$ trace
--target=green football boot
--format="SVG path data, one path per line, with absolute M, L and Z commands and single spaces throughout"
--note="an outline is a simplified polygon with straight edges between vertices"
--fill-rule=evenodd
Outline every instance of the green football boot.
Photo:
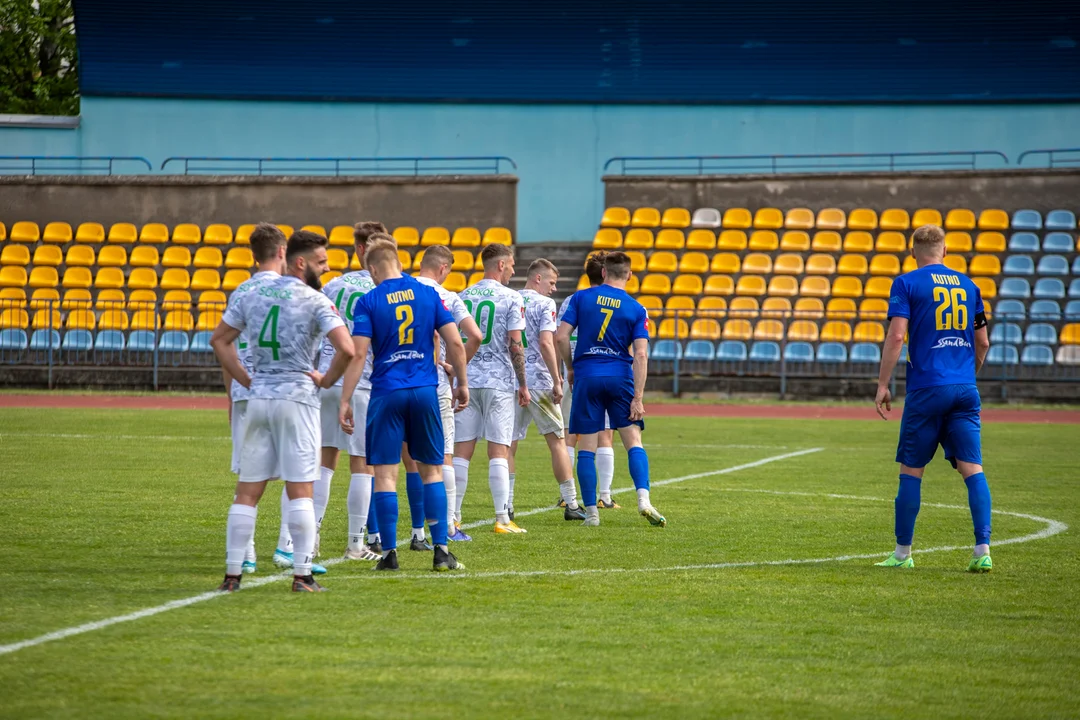
M 886 560 L 875 564 L 875 566 L 881 567 L 914 568 L 914 562 L 911 555 L 903 559 L 898 559 L 894 553 L 889 556 Z
M 989 573 L 992 569 L 992 561 L 990 555 L 986 554 L 978 557 L 972 557 L 967 568 L 967 572 L 978 573 Z

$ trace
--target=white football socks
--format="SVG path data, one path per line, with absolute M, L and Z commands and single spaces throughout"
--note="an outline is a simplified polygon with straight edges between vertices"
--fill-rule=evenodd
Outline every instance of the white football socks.
M 559 483 L 560 497 L 570 509 L 576 509 L 578 505 L 577 500 L 575 483 L 573 477 Z
M 453 534 L 454 530 L 454 517 L 457 510 L 456 499 L 456 473 L 453 465 L 443 465 L 443 480 L 447 498 L 447 523 L 448 533 Z
M 372 475 L 361 473 L 352 473 L 347 498 L 348 522 L 348 548 L 355 551 L 363 548 L 365 529 L 370 509 L 372 481 Z
M 911 555 L 911 545 L 901 545 L 897 544 L 894 553 L 895 557 L 900 560 L 903 560 L 907 558 Z
M 489 460 L 489 486 L 491 493 L 497 522 L 504 523 L 509 522 L 508 511 L 509 487 L 509 476 L 508 461 L 503 458 L 494 458 Z
M 298 498 L 290 501 L 289 506 L 289 528 L 293 538 L 294 546 L 293 572 L 294 576 L 306 576 L 311 575 L 312 558 L 316 531 L 314 504 L 312 498 Z
M 277 549 L 287 553 L 293 552 L 293 540 L 289 528 L 288 520 L 289 514 L 289 500 L 284 481 L 282 486 L 280 502 L 281 512 L 281 520 L 277 545 Z
M 609 447 L 598 447 L 595 454 L 595 459 L 598 481 L 598 493 L 600 498 L 606 502 L 611 503 L 611 489 L 613 480 L 615 464 L 614 449 Z
M 651 507 L 650 496 L 650 491 L 647 489 L 637 489 L 638 503 L 638 507 L 639 511 Z
M 470 461 L 463 458 L 454 457 L 452 462 L 455 473 L 456 493 L 454 507 L 455 516 L 460 522 L 462 506 L 468 484 L 468 480 Z
M 313 502 L 317 528 L 320 528 L 329 502 L 331 485 L 334 474 L 334 469 L 325 467 L 320 467 L 320 478 L 313 483 Z
M 508 473 L 509 481 L 508 504 L 508 508 L 513 508 L 514 504 L 514 493 L 515 479 L 516 473 Z
M 254 535 L 257 508 L 234 503 L 230 507 L 227 518 L 226 541 L 226 574 L 233 575 L 240 575 L 245 553 Z
M 981 557 L 989 554 L 989 544 L 979 544 L 975 546 L 974 553 L 974 557 Z

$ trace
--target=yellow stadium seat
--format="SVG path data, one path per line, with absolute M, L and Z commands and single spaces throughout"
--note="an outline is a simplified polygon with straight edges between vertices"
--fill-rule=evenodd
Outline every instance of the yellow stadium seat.
M 455 271 L 449 273 L 443 284 L 444 288 L 451 292 L 459 293 L 466 289 L 467 283 L 465 273 Z
M 744 273 L 764 275 L 772 273 L 772 260 L 770 256 L 763 253 L 749 253 L 744 257 L 742 265 L 742 272 Z
M 760 312 L 759 302 L 756 297 L 737 297 L 732 299 L 728 309 L 728 314 L 732 317 L 755 318 L 759 316 Z
M 394 229 L 392 234 L 398 247 L 412 247 L 420 245 L 420 236 L 418 231 L 415 227 L 407 226 L 403 226 Z
M 769 282 L 767 293 L 771 296 L 793 297 L 797 295 L 799 290 L 797 281 L 794 277 L 778 275 L 771 278 Z
M 806 320 L 798 320 L 789 324 L 787 336 L 788 341 L 796 341 L 815 342 L 818 340 L 819 332 L 817 323 Z
M 831 255 L 822 253 L 818 253 L 810 256 L 806 262 L 805 268 L 805 272 L 810 275 L 832 275 L 836 273 L 836 259 Z
M 888 254 L 878 254 L 873 257 L 869 266 L 869 271 L 871 275 L 894 276 L 900 274 L 901 266 L 899 259 L 896 255 Z
M 686 252 L 680 257 L 678 272 L 685 273 L 703 274 L 709 271 L 709 261 L 708 256 L 700 252 Z
M 717 242 L 715 232 L 705 229 L 695 229 L 690 232 L 686 242 L 686 249 L 691 250 L 703 250 L 710 251 L 715 249 Z
M 50 310 L 45 309 L 36 311 L 33 317 L 32 326 L 33 330 L 48 329 L 60 329 L 62 326 L 61 314 L 59 309 Z
M 858 298 L 863 296 L 863 286 L 861 281 L 858 277 L 840 276 L 833 281 L 832 292 L 832 296 Z
M 967 273 L 967 263 L 965 258 L 961 255 L 948 255 L 943 259 L 943 264 L 950 269 L 962 273 Z
M 450 238 L 448 230 L 443 227 L 435 226 L 426 228 L 423 233 L 420 244 L 422 247 L 437 246 L 435 245 L 448 246 L 450 243 Z
M 100 289 L 118 289 L 123 288 L 125 284 L 124 273 L 120 268 L 112 267 L 99 268 L 95 276 L 94 287 Z
M 507 246 L 512 245 L 512 235 L 509 229 L 504 227 L 492 227 L 485 231 L 482 241 L 482 245 L 485 246 L 492 244 L 499 244 Z
M 401 266 L 402 270 L 408 270 L 412 268 L 412 258 L 408 251 L 402 250 L 397 251 L 399 263 Z M 353 260 L 358 259 L 354 255 Z M 473 269 L 471 266 L 469 269 Z
M 661 251 L 654 252 L 649 256 L 648 263 L 648 272 L 671 273 L 676 272 L 678 265 L 678 260 L 673 252 Z
M 340 248 L 329 248 L 327 251 L 327 262 L 329 270 L 341 272 L 347 269 L 349 262 L 349 253 Z
M 138 246 L 132 249 L 130 257 L 130 263 L 132 267 L 154 267 L 158 265 L 160 261 L 158 250 L 154 247 Z
M 223 291 L 204 291 L 199 295 L 198 304 L 198 309 L 202 312 L 209 310 L 213 310 L 224 311 L 228 299 Z
M 106 245 L 102 247 L 98 255 L 97 264 L 103 267 L 122 267 L 126 265 L 128 261 L 127 250 L 123 247 Z
M 168 242 L 169 238 L 168 228 L 164 224 L 158 223 L 149 223 L 142 226 L 138 241 L 142 243 L 161 244 Z
M 679 295 L 689 295 L 694 296 L 702 294 L 703 290 L 703 285 L 702 278 L 697 275 L 678 275 L 675 280 L 672 287 L 672 293 Z
M 842 275 L 856 275 L 860 276 L 868 273 L 868 263 L 865 255 L 859 254 L 844 254 L 840 259 L 837 265 L 837 272 Z
M 206 229 L 203 239 L 203 243 L 209 245 L 227 245 L 232 243 L 233 239 L 233 233 L 230 225 L 220 224 L 210 224 Z
M 28 284 L 30 288 L 53 288 L 57 287 L 59 283 L 59 279 L 57 271 L 54 267 L 34 267 L 30 274 Z
M 621 233 L 619 230 L 611 228 L 600 228 L 595 234 L 592 247 L 595 249 L 603 249 L 608 250 L 621 248 L 623 242 Z
M 188 270 L 180 268 L 170 268 L 163 271 L 161 278 L 161 287 L 165 290 L 186 290 L 192 285 Z M 136 273 L 147 272 L 143 270 L 133 270 L 129 278 L 129 287 L 139 289 L 150 289 L 155 287 L 156 276 L 150 271 L 145 280 L 141 277 L 136 281 Z
M 6 225 L 2 222 L 0 222 L 0 243 L 7 239 L 7 230 Z
M 222 317 L 222 312 L 218 310 L 210 310 L 206 311 L 201 311 L 198 317 L 195 329 L 198 331 L 212 331 L 220 324 Z
M 30 252 L 27 246 L 23 245 L 5 244 L 0 255 L 0 263 L 7 265 L 11 265 L 26 266 L 30 264 L 31 257 Z
M 748 296 L 762 296 L 766 294 L 766 283 L 763 277 L 754 275 L 742 275 L 739 279 L 736 285 L 736 294 Z
M 354 228 L 351 226 L 340 225 L 332 228 L 328 240 L 329 246 L 344 247 L 352 247 L 355 243 Z
M 771 230 L 755 230 L 751 235 L 749 240 L 748 247 L 751 250 L 770 252 L 775 251 L 779 246 L 779 241 L 776 232 Z
M 623 207 L 609 207 L 604 210 L 601 221 L 601 227 L 606 227 L 621 228 L 629 226 L 631 217 L 629 210 Z
M 827 319 L 854 319 L 856 315 L 856 306 L 855 301 L 849 298 L 831 298 L 826 306 L 825 315 Z
M 953 253 L 962 253 L 971 252 L 973 246 L 971 236 L 968 232 L 954 232 L 945 233 L 945 245 L 948 252 Z
M 683 319 L 665 318 L 660 323 L 658 331 L 658 337 L 664 339 L 686 339 L 689 335 L 689 327 L 687 321 Z
M 127 306 L 129 310 L 136 310 L 141 309 L 146 310 L 155 308 L 157 303 L 157 295 L 155 290 L 140 289 L 138 290 L 132 290 L 128 300 Z
M 899 253 L 907 251 L 907 241 L 902 233 L 894 231 L 882 232 L 878 235 L 875 248 L 877 252 L 887 252 Z
M 716 249 L 723 250 L 741 251 L 747 249 L 747 237 L 745 232 L 741 230 L 725 230 L 720 233 Z
M 820 276 L 809 276 L 803 278 L 800 287 L 800 295 L 810 297 L 828 297 L 830 294 L 830 286 L 827 278 Z
M 726 228 L 741 229 L 747 229 L 752 227 L 752 216 L 749 210 L 745 208 L 729 208 L 724 212 L 722 220 L 722 227 Z
M 71 241 L 73 237 L 72 229 L 69 223 L 63 222 L 50 222 L 45 226 L 42 236 L 42 240 L 47 243 L 54 243 L 63 244 Z
M 913 256 L 909 255 L 904 258 L 902 269 L 902 273 L 910 272 L 917 269 L 917 263 Z
M 337 271 L 328 270 L 320 276 L 320 282 L 322 283 L 323 287 L 336 278 L 341 277 L 342 273 Z
M 579 279 L 576 290 L 581 290 L 591 288 L 591 283 L 587 275 L 582 274 Z M 478 273 L 474 273 L 470 278 L 470 286 L 474 284 L 471 279 L 479 275 L 482 280 L 484 273 L 480 272 Z
M 910 218 L 908 212 L 903 209 L 890 208 L 883 211 L 880 218 L 879 226 L 881 230 L 895 231 L 899 231 L 903 232 L 908 230 L 910 226 Z
M 108 239 L 108 243 L 131 244 L 137 240 L 137 231 L 135 225 L 130 223 L 115 223 L 109 228 Z
M 732 279 L 729 275 L 717 274 L 708 277 L 705 284 L 704 290 L 705 294 L 710 295 L 728 296 L 733 294 L 734 290 L 734 283 Z
M 789 230 L 809 230 L 814 228 L 814 215 L 812 211 L 806 208 L 792 208 L 786 212 L 784 227 Z
M 89 288 L 92 284 L 92 277 L 89 267 L 70 267 L 65 270 L 62 286 L 66 288 Z
M 26 308 L 26 297 L 25 290 L 21 288 L 15 288 L 5 287 L 0 290 L 0 308 L 6 309 L 9 308 Z
M 202 247 L 196 250 L 193 262 L 194 267 L 199 268 L 220 268 L 223 263 L 223 257 L 220 249 L 216 247 Z
M 816 252 L 832 252 L 830 253 L 840 252 L 842 245 L 841 238 L 838 232 L 828 230 L 815 233 L 812 244 L 811 249 Z
M 656 235 L 655 246 L 656 249 L 681 250 L 685 244 L 685 238 L 682 231 L 675 229 L 663 229 Z
M 631 249 L 644 250 L 653 248 L 654 238 L 651 230 L 639 228 L 635 228 L 627 232 L 624 241 L 624 249 Z
M 190 266 L 192 261 L 190 250 L 186 247 L 178 246 L 173 246 L 165 249 L 161 262 L 162 266 L 166 268 L 186 268 Z
M 250 245 L 250 236 L 255 228 L 255 224 L 242 224 L 237 229 L 235 237 L 235 243 L 241 245 Z
M 462 227 L 455 229 L 451 239 L 451 247 L 470 248 L 479 247 L 481 244 L 481 236 L 479 230 L 474 227 Z
M 105 310 L 102 313 L 98 325 L 99 329 L 104 330 L 115 330 L 126 331 L 129 327 L 129 319 L 127 313 L 122 309 L 114 308 Z
M 809 250 L 811 245 L 810 238 L 807 232 L 799 230 L 790 230 L 785 232 L 781 239 L 780 245 L 780 249 L 784 251 L 799 252 L 804 252 Z
M 971 280 L 979 288 L 983 299 L 992 299 L 996 297 L 997 291 L 996 283 L 994 279 L 986 277 L 976 277 Z
M 168 312 L 165 317 L 164 330 L 173 330 L 189 332 L 194 328 L 194 320 L 190 311 L 181 310 Z
M 783 339 L 784 330 L 783 325 L 780 321 L 772 319 L 764 319 L 757 322 L 754 331 L 753 340 L 769 340 L 778 341 Z
M 975 229 L 976 225 L 976 219 L 974 214 L 970 209 L 951 209 L 947 214 L 945 220 L 945 230 L 969 231 Z
M 981 230 L 993 230 L 1002 231 L 1009 229 L 1009 219 L 1008 215 L 1004 210 L 996 209 L 985 209 L 979 214 L 977 226 Z
M 12 242 L 37 243 L 41 238 L 41 234 L 39 226 L 35 222 L 25 221 L 20 221 L 13 224 L 9 237 Z
M 702 316 L 709 317 L 722 317 L 726 315 L 727 301 L 722 297 L 705 296 L 698 302 L 697 313 Z
M 864 321 L 857 324 L 854 329 L 853 338 L 855 342 L 867 342 L 880 343 L 884 341 L 885 337 L 885 329 L 881 323 L 873 321 Z
M 34 290 L 30 302 L 30 307 L 33 310 L 50 309 L 56 308 L 59 304 L 60 298 L 59 292 L 54 288 L 39 288 Z
M 823 302 L 820 298 L 812 297 L 801 297 L 796 300 L 793 313 L 794 317 L 801 318 L 820 319 L 824 317 L 824 306 Z
M 715 341 L 720 339 L 721 335 L 721 327 L 719 322 L 714 319 L 698 319 L 693 321 L 690 331 L 690 338 Z
M 804 273 L 804 262 L 801 256 L 793 253 L 782 254 L 777 257 L 774 265 L 773 272 L 782 275 L 798 275 Z
M 975 251 L 985 253 L 996 253 L 1005 252 L 1006 248 L 1006 243 L 1004 235 L 999 232 L 982 232 L 978 234 L 975 243 Z
M 301 231 L 311 232 L 315 234 L 323 237 L 327 237 L 327 232 L 324 226 L 313 224 L 311 225 L 305 225 L 301 227 Z
M 1063 345 L 1076 345 L 1080 344 L 1080 323 L 1067 323 L 1062 327 L 1059 340 Z
M 61 306 L 62 311 L 81 310 L 89 310 L 93 307 L 93 302 L 90 291 L 84 288 L 66 290 Z
M 228 251 L 225 261 L 225 267 L 229 269 L 247 269 L 254 266 L 254 260 L 252 251 L 247 247 L 234 247 Z
M 645 276 L 641 282 L 641 291 L 643 294 L 666 295 L 671 292 L 671 280 L 665 275 L 651 274 Z
M 648 311 L 661 311 L 663 308 L 663 302 L 659 297 L 650 295 L 642 295 L 635 299 Z M 587 277 L 584 275 L 586 282 L 586 288 L 589 287 Z
M 878 277 L 871 277 L 867 282 L 863 293 L 865 297 L 878 298 L 888 298 L 890 294 L 892 282 L 892 277 L 876 276 Z
M 201 242 L 201 230 L 198 225 L 187 223 L 183 223 L 175 226 L 173 230 L 172 238 L 172 242 L 176 244 L 189 245 L 197 244 Z
M 860 208 L 852 210 L 848 217 L 847 227 L 852 230 L 875 230 L 878 226 L 878 217 L 875 210 L 864 208 Z
M 659 226 L 660 222 L 660 213 L 656 208 L 648 207 L 642 207 L 633 211 L 630 223 L 632 227 L 651 228 Z
M 295 231 L 294 227 L 290 225 L 286 224 L 276 224 L 279 230 L 285 235 L 287 240 Z
M 646 256 L 643 252 L 637 251 L 626 251 L 626 254 L 630 261 L 631 271 L 638 273 L 645 271 L 647 264 Z M 669 271 L 665 270 L 664 272 L 673 272 L 673 270 Z
M 926 225 L 942 225 L 942 217 L 940 212 L 936 209 L 922 208 L 915 211 L 914 215 L 912 216 L 911 227 L 916 228 Z
M 81 243 L 91 243 L 98 244 L 103 242 L 105 238 L 105 233 L 104 228 L 100 223 L 92 222 L 87 222 L 79 225 L 75 234 L 75 241 Z
M 753 223 L 754 228 L 762 229 L 775 230 L 783 228 L 784 224 L 784 217 L 783 212 L 776 208 L 760 208 L 755 212 Z
M 197 269 L 193 275 L 191 281 L 191 289 L 196 291 L 215 290 L 221 288 L 221 276 L 217 270 L 207 269 Z
M 860 302 L 859 309 L 859 319 L 877 319 L 882 320 L 886 319 L 888 310 L 888 301 L 881 298 L 865 298 Z
M 975 255 L 972 260 L 969 267 L 970 274 L 974 276 L 998 276 L 1001 272 L 1001 264 L 999 259 L 994 255 Z
M 353 271 L 358 271 L 362 269 L 362 267 L 359 260 L 359 256 L 355 254 L 352 254 L 349 264 L 349 269 Z M 423 254 L 423 250 L 416 254 L 418 260 Z M 404 252 L 399 250 L 399 253 Z M 400 259 L 400 253 L 399 256 Z
M 822 327 L 820 333 L 820 338 L 822 341 L 847 342 L 851 342 L 852 333 L 850 324 L 843 321 L 827 321 Z
M 846 215 L 843 210 L 836 208 L 824 208 L 817 213 L 816 226 L 819 230 L 843 230 L 846 226 Z
M 725 340 L 750 340 L 753 334 L 752 327 L 749 321 L 741 319 L 729 319 L 724 323 L 722 335 Z
M 682 208 L 666 208 L 663 213 L 660 224 L 662 228 L 676 228 L 680 229 L 689 227 L 691 222 L 691 215 L 688 209 Z
M 682 295 L 673 295 L 668 297 L 664 305 L 664 309 L 669 316 L 676 316 L 689 317 L 693 315 L 695 310 L 695 301 L 693 297 Z
M 191 295 L 188 291 L 182 290 L 171 290 L 166 292 L 162 301 L 162 307 L 165 311 L 190 310 L 192 303 Z
M 155 330 L 159 328 L 161 323 L 157 312 L 151 309 L 141 309 L 131 313 L 131 330 Z
M 874 246 L 874 242 L 873 238 L 869 232 L 861 231 L 853 231 L 847 233 L 844 239 L 843 246 L 844 252 L 867 253 L 872 251 Z
M 764 317 L 781 318 L 787 318 L 791 316 L 792 310 L 791 300 L 786 297 L 768 297 L 763 302 L 761 308 L 761 314 Z
M 453 260 L 451 270 L 456 271 L 470 271 L 474 268 L 475 260 L 474 255 L 469 250 L 455 250 L 453 253 Z

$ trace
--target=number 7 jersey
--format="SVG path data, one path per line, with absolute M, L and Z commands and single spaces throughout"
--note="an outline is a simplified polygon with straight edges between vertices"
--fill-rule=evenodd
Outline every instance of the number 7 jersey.
M 570 298 L 561 320 L 576 328 L 577 341 L 573 356 L 573 370 L 577 378 L 600 376 L 632 376 L 633 357 L 630 350 L 635 339 L 649 339 L 649 323 L 646 309 L 623 290 L 606 284 L 575 292 Z
M 516 377 L 511 363 L 507 335 L 508 331 L 519 330 L 524 331 L 526 326 L 523 296 L 493 279 L 485 279 L 460 293 L 460 297 L 479 327 L 482 337 L 480 347 L 468 365 L 468 385 L 470 389 L 487 388 L 510 392 L 517 391 Z

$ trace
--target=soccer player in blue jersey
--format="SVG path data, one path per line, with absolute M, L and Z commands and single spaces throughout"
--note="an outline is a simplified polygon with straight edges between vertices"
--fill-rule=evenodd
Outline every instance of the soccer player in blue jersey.
M 651 504 L 649 496 L 649 463 L 641 439 L 645 414 L 643 396 L 647 374 L 649 322 L 646 310 L 625 291 L 631 273 L 629 256 L 616 251 L 604 257 L 604 284 L 576 292 L 567 307 L 557 331 L 557 344 L 566 366 L 572 393 L 570 432 L 578 435 L 577 469 L 586 515 L 584 526 L 598 526 L 596 452 L 599 433 L 605 429 L 605 414 L 619 434 L 628 454 L 630 474 L 637 491 L 639 513 L 653 525 L 664 527 L 667 521 Z M 571 358 L 570 343 L 575 327 L 577 331 L 576 347 Z
M 895 503 L 896 550 L 878 566 L 913 568 L 911 550 L 914 527 L 920 506 L 922 476 L 939 445 L 966 483 L 975 536 L 974 554 L 967 568 L 969 572 L 989 572 L 992 568 L 989 546 L 991 527 L 991 497 L 982 466 L 980 432 L 980 400 L 975 378 L 985 359 L 989 346 L 983 302 L 978 287 L 967 277 L 942 265 L 946 252 L 942 228 L 926 224 L 912 233 L 913 253 L 919 268 L 896 278 L 892 286 L 888 313 L 890 324 L 883 352 L 875 403 L 879 415 L 885 420 L 885 410 L 891 410 L 890 378 L 901 353 L 905 335 L 909 336 L 905 398 L 896 459 L 900 464 L 899 488 Z
M 448 548 L 447 496 L 443 481 L 444 438 L 438 393 L 437 354 L 434 338 L 436 331 L 445 344 L 447 360 L 459 381 L 454 398 L 459 409 L 468 404 L 467 372 L 464 347 L 454 318 L 435 289 L 402 274 L 395 243 L 373 236 L 364 259 L 376 286 L 354 305 L 352 330 L 357 361 L 351 363 L 345 375 L 339 417 L 342 429 L 350 435 L 354 430 L 352 396 L 363 371 L 363 360 L 370 345 L 373 351 L 372 389 L 365 426 L 367 459 L 374 468 L 375 488 L 373 499 L 382 538 L 383 556 L 376 566 L 376 570 L 399 570 L 395 534 L 398 516 L 397 479 L 403 443 L 408 444 L 410 454 L 417 463 L 423 484 L 424 504 L 434 546 L 434 571 L 464 569 Z

